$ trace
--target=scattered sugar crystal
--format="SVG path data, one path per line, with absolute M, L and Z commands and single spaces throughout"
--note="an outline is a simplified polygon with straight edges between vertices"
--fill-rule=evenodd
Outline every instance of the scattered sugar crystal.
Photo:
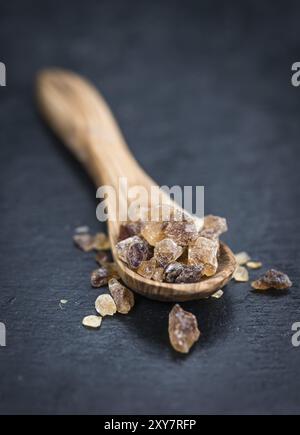
M 243 251 L 244 252 L 240 252 L 236 254 L 235 253 L 235 258 L 238 265 L 245 265 L 249 260 L 250 262 L 250 257 L 247 253 Z
M 249 261 L 246 264 L 246 266 L 250 269 L 258 269 L 262 267 L 262 263 L 261 262 Z
M 97 263 L 101 266 L 105 266 L 105 264 L 109 262 L 109 256 L 107 251 L 98 251 L 95 259 Z
M 249 279 L 249 274 L 247 269 L 243 266 L 237 266 L 233 275 L 233 279 L 236 281 L 241 282 L 247 282 Z
M 93 315 L 91 315 L 84 317 L 84 319 L 82 321 L 82 325 L 88 328 L 91 328 L 96 329 L 100 328 L 102 321 L 102 317 Z
M 80 234 L 89 233 L 90 230 L 88 226 L 80 226 L 76 228 L 75 231 L 76 234 Z
M 105 233 L 100 232 L 95 235 L 93 239 L 93 249 L 98 250 L 109 250 L 111 246 L 110 247 L 110 243 L 109 239 Z
M 134 296 L 133 292 L 123 285 L 116 279 L 111 279 L 108 284 L 109 284 L 109 289 L 116 305 L 117 310 L 119 313 L 126 314 L 131 310 L 135 303 Z
M 257 280 L 252 282 L 251 285 L 255 290 L 262 290 L 275 289 L 282 290 L 290 288 L 292 285 L 292 283 L 288 276 L 282 272 L 278 271 L 274 269 L 270 269 L 262 276 Z
M 212 295 L 211 297 L 213 298 L 220 299 L 223 295 L 224 293 L 221 289 L 219 290 L 213 294 Z
M 176 304 L 171 311 L 169 315 L 169 336 L 172 347 L 177 351 L 183 353 L 188 353 L 190 349 L 193 345 L 200 337 L 200 333 L 196 317 L 193 314 L 186 311 L 181 308 L 180 305 Z
M 96 299 L 95 306 L 97 312 L 103 317 L 107 315 L 111 316 L 115 314 L 117 310 L 116 305 L 112 297 L 108 294 L 102 294 Z
M 97 288 L 98 288 L 107 284 L 109 279 L 109 274 L 107 268 L 103 267 L 100 267 L 92 272 L 90 280 L 91 282 L 92 287 Z
M 86 252 L 88 252 L 93 250 L 93 236 L 92 236 L 89 234 L 76 234 L 73 236 L 73 240 L 77 247 Z
M 208 215 L 204 217 L 204 223 L 203 228 L 200 233 L 200 236 L 205 237 L 212 239 L 215 238 L 217 239 L 220 235 L 228 230 L 226 219 L 218 216 L 210 215 Z

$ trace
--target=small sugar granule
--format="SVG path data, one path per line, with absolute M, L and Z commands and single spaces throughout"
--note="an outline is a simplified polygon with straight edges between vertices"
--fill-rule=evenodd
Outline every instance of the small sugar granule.
M 84 319 L 82 321 L 82 325 L 88 328 L 96 329 L 100 328 L 102 321 L 102 317 L 93 315 L 91 315 L 84 317 Z

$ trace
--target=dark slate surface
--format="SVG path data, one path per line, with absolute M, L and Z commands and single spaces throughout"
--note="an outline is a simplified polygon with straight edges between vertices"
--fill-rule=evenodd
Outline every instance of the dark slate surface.
M 0 348 L 0 413 L 296 413 L 300 405 L 300 350 L 291 346 L 291 324 L 300 320 L 299 268 L 299 192 L 300 88 L 291 87 L 291 63 L 300 60 L 300 10 L 296 2 L 219 2 L 69 1 L 1 2 L 0 24 L 1 58 L 7 65 L 7 88 L 0 88 L 1 263 L 0 320 L 7 326 L 7 348 Z M 131 315 L 105 319 L 100 332 L 89 332 L 81 327 L 82 316 L 91 313 L 98 292 L 89 288 L 89 274 L 94 266 L 93 257 L 74 249 L 71 238 L 74 227 L 87 224 L 95 230 L 99 228 L 95 215 L 95 189 L 83 171 L 40 121 L 33 99 L 34 76 L 37 70 L 48 65 L 67 67 L 85 75 L 101 89 L 116 115 L 134 154 L 143 166 L 160 184 L 206 185 L 206 211 L 226 216 L 231 228 L 225 239 L 235 251 L 246 250 L 263 263 L 286 271 L 295 283 L 289 294 L 282 296 L 257 295 L 250 292 L 248 284 L 229 284 L 222 299 L 191 303 L 184 305 L 197 315 L 204 336 L 188 357 L 175 354 L 168 345 L 167 318 L 171 305 L 139 298 Z M 69 301 L 64 311 L 59 308 L 60 298 Z

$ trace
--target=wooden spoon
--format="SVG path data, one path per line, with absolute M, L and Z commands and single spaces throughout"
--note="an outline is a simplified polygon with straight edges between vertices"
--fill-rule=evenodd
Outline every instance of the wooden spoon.
M 150 191 L 151 186 L 155 185 L 154 181 L 144 172 L 130 152 L 111 112 L 104 100 L 95 88 L 81 77 L 73 73 L 57 69 L 49 69 L 39 73 L 37 79 L 37 94 L 39 106 L 46 119 L 53 129 L 77 158 L 85 167 L 93 179 L 97 187 L 101 185 L 111 185 L 118 191 L 119 177 L 127 177 L 128 186 L 143 185 Z M 109 236 L 112 248 L 112 253 L 122 280 L 131 288 L 143 295 L 153 299 L 173 301 L 182 301 L 203 298 L 212 294 L 225 285 L 230 279 L 234 271 L 236 263 L 234 256 L 229 248 L 221 242 L 218 272 L 213 276 L 192 284 L 177 284 L 161 283 L 144 278 L 127 267 L 116 255 L 115 245 L 118 237 L 120 223 L 109 220 L 108 225 Z M 128 198 L 121 198 L 124 204 Z M 166 202 L 171 200 L 168 196 Z M 161 195 L 166 196 L 162 191 Z

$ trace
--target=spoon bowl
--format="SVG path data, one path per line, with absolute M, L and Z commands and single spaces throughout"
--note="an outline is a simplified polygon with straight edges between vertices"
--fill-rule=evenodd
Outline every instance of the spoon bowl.
M 49 69 L 40 72 L 37 77 L 37 98 L 40 109 L 47 122 L 80 162 L 84 165 L 97 186 L 104 185 L 112 186 L 120 195 L 118 203 L 128 206 L 128 198 L 122 195 L 118 190 L 120 178 L 126 178 L 128 187 L 142 186 L 149 192 L 156 183 L 151 179 L 139 165 L 131 153 L 111 112 L 104 99 L 94 87 L 84 79 L 73 73 L 58 69 Z M 116 263 L 121 278 L 128 287 L 145 296 L 153 299 L 169 301 L 181 301 L 205 298 L 224 286 L 231 278 L 236 266 L 234 255 L 228 246 L 221 242 L 218 269 L 215 275 L 192 284 L 180 284 L 162 283 L 144 278 L 129 268 L 118 258 L 115 246 L 118 240 L 120 224 L 118 220 L 108 218 L 108 231 L 111 244 L 113 257 Z M 164 192 L 160 190 L 160 201 L 164 204 L 172 204 L 178 208 Z M 108 211 L 114 206 L 109 195 L 106 200 Z M 151 207 L 148 203 L 144 206 Z

